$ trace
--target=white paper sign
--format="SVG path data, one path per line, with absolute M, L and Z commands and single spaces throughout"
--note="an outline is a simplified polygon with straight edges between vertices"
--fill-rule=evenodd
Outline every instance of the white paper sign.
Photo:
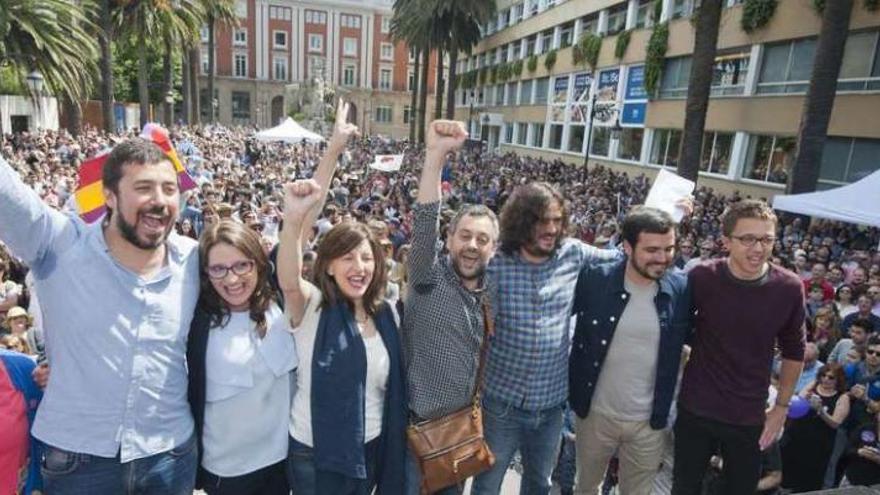
M 370 164 L 370 167 L 377 170 L 385 172 L 391 172 L 398 171 L 402 164 L 403 157 L 402 153 L 397 155 L 376 155 L 374 162 Z
M 676 222 L 680 222 L 685 214 L 685 210 L 675 204 L 680 200 L 687 198 L 692 194 L 695 188 L 695 182 L 688 180 L 668 171 L 661 169 L 654 181 L 646 199 L 645 206 L 657 208 L 667 212 L 671 215 Z

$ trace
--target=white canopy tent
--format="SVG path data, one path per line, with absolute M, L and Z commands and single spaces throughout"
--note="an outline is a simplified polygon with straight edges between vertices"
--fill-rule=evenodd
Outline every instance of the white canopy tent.
M 800 194 L 775 196 L 773 200 L 773 208 L 780 210 L 827 219 L 880 227 L 880 169 L 856 182 L 830 190 Z
M 275 127 L 255 133 L 255 138 L 261 141 L 269 141 L 293 143 L 298 143 L 304 141 L 314 143 L 324 141 L 324 138 L 320 135 L 304 128 L 290 117 L 288 117 L 282 123 Z

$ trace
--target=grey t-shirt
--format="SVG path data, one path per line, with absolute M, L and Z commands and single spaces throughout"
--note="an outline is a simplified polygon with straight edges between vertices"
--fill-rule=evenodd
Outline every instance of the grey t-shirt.
M 592 402 L 591 411 L 623 421 L 646 421 L 650 419 L 652 409 L 660 333 L 659 322 L 654 301 L 658 288 L 656 283 L 646 286 L 640 286 L 625 280 L 624 286 L 630 298 L 621 316 L 601 371 Z

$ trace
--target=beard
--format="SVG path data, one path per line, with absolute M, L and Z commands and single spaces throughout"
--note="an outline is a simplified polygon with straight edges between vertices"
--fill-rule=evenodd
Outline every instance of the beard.
M 658 281 L 666 272 L 670 265 L 669 263 L 650 263 L 642 265 L 638 264 L 634 259 L 629 262 L 635 272 L 647 279 Z M 662 270 L 657 274 L 654 273 L 649 269 L 653 267 L 662 267 Z
M 486 269 L 486 264 L 482 260 L 478 260 L 473 269 L 470 270 L 470 273 L 462 267 L 463 261 L 459 255 L 451 256 L 452 266 L 457 276 L 462 280 L 477 280 L 483 277 Z
M 166 208 L 160 206 L 156 206 L 151 208 L 141 210 L 136 213 L 139 218 L 141 214 L 152 214 L 166 216 L 166 226 L 164 234 L 158 235 L 146 240 L 140 238 L 137 234 L 137 223 L 141 220 L 137 219 L 134 224 L 127 222 L 120 210 L 118 212 L 116 224 L 123 238 L 133 245 L 143 250 L 152 250 L 156 249 L 162 245 L 168 237 L 173 227 L 173 223 L 169 220 L 169 214 Z

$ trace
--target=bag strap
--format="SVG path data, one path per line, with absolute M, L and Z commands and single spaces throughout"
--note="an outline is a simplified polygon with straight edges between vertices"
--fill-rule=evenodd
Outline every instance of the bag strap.
M 473 395 L 473 407 L 476 411 L 480 406 L 480 400 L 483 383 L 485 365 L 490 337 L 494 334 L 494 322 L 492 316 L 488 294 L 484 293 L 481 299 L 481 308 L 483 316 L 484 326 L 483 338 L 480 349 L 480 354 L 476 380 Z

